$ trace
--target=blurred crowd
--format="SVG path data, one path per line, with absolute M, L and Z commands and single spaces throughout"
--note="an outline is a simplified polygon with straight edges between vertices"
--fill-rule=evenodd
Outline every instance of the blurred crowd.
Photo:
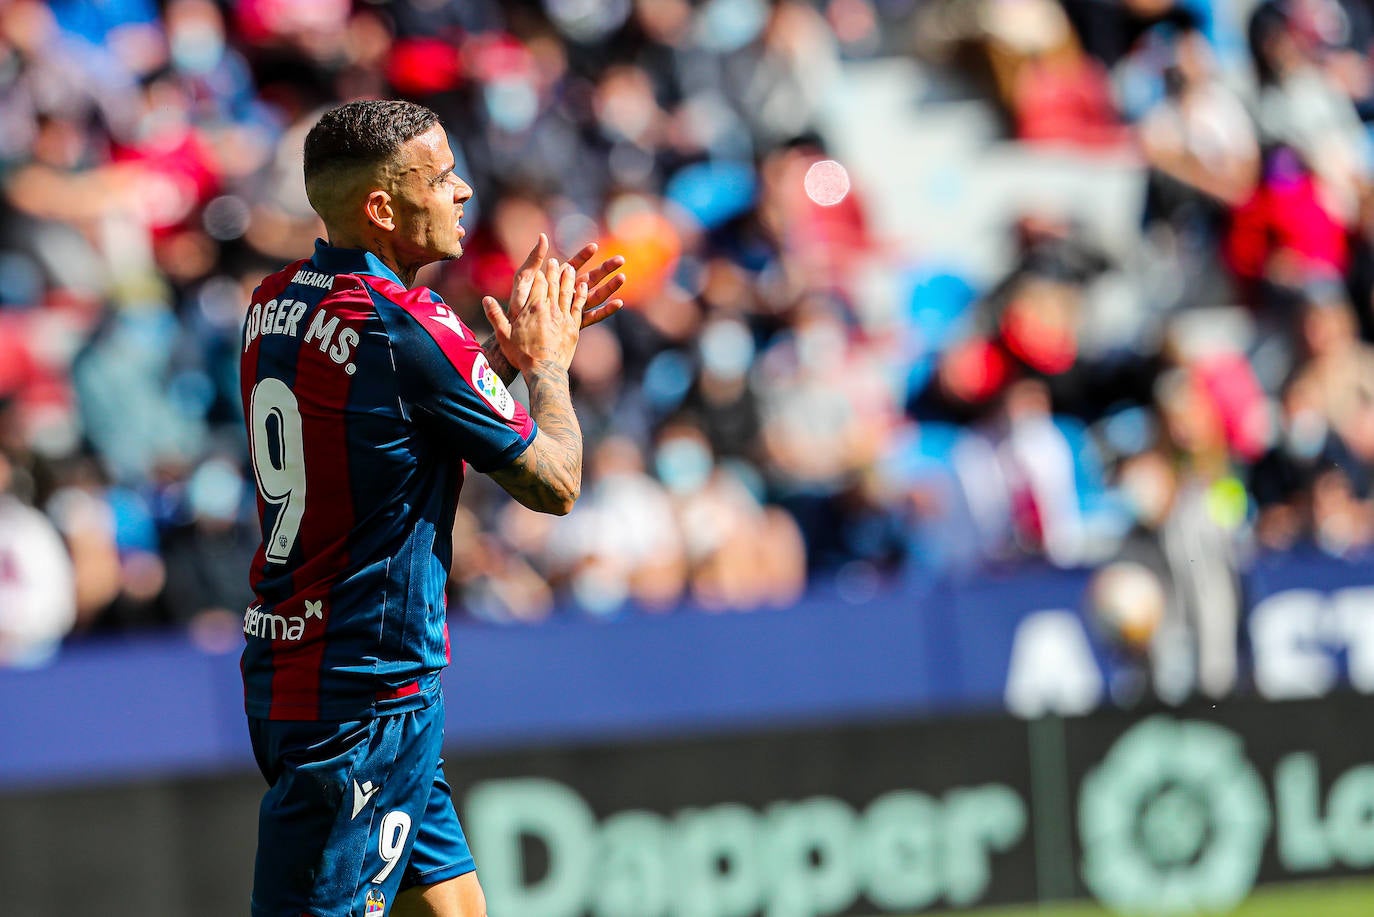
M 451 132 L 460 172 L 474 187 L 466 257 L 420 276 L 481 330 L 480 294 L 503 291 L 538 231 L 568 254 L 590 238 L 628 259 L 627 310 L 584 333 L 571 376 L 588 452 L 582 500 L 565 521 L 523 511 L 480 476 L 470 477 L 455 530 L 451 611 L 490 621 L 537 620 L 553 615 L 784 607 L 822 580 L 858 601 L 888 582 L 911 588 L 1025 562 L 1103 567 L 1089 599 L 1116 641 L 1181 690 L 1223 694 L 1234 686 L 1242 569 L 1255 552 L 1303 545 L 1348 558 L 1374 547 L 1374 153 L 1365 119 L 1374 118 L 1374 5 L 1364 0 L 1269 0 L 1223 6 L 1180 0 L 248 0 L 0 0 L 0 663 L 40 662 L 65 635 L 175 623 L 231 638 L 248 601 L 246 570 L 258 540 L 236 377 L 243 303 L 259 278 L 305 253 L 321 230 L 300 181 L 302 136 L 322 110 L 346 98 L 405 96 L 435 108 Z M 850 60 L 908 54 L 946 88 L 997 111 L 1007 145 L 1129 161 L 1144 186 L 1137 245 L 1108 251 L 1073 213 L 1037 209 L 1010 220 L 1013 260 L 991 281 L 935 268 L 873 227 L 871 188 L 845 170 L 823 128 Z M 1101 310 L 1125 287 L 1132 309 L 1104 331 Z

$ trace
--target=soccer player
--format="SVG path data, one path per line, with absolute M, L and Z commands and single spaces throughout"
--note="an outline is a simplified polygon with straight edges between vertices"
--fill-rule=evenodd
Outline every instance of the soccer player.
M 551 258 L 543 235 L 517 273 L 508 312 L 491 296 L 482 303 L 495 333 L 482 344 L 432 290 L 412 286 L 420 266 L 461 255 L 463 205 L 471 196 L 435 113 L 398 100 L 351 102 L 324 114 L 306 137 L 304 167 L 307 196 L 328 230 L 312 256 L 266 278 L 252 295 L 242 341 L 242 389 L 263 539 L 250 571 L 255 600 L 245 614 L 242 669 L 253 750 L 269 786 L 262 801 L 252 903 L 252 917 L 374 917 L 385 914 L 484 917 L 485 903 L 442 769 L 443 703 L 438 674 L 449 658 L 444 595 L 451 559 L 451 530 L 466 464 L 492 477 L 523 505 L 544 512 L 566 514 L 580 494 L 582 439 L 569 397 L 567 370 L 583 327 L 617 311 L 621 259 L 609 259 L 579 279 L 595 245 L 562 264 Z M 529 385 L 529 414 L 505 388 L 518 371 Z

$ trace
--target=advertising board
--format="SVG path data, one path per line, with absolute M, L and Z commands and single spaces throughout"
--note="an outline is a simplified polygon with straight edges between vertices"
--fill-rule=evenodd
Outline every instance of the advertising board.
M 1004 714 L 743 730 L 679 739 L 620 739 L 497 753 L 451 750 L 447 770 L 493 912 L 508 917 L 866 917 L 1088 898 L 1133 915 L 1216 913 L 1245 897 L 1255 885 L 1365 874 L 1374 862 L 1374 699 L 1347 691 L 1318 699 L 1276 702 L 1256 700 L 1027 720 Z M 0 793 L 0 875 L 15 913 L 45 914 L 60 899 L 65 917 L 131 912 L 153 917 L 242 915 L 250 890 L 260 777 L 240 770 L 218 776 Z M 101 877 L 73 884 L 72 875 Z
M 892 913 L 1086 897 L 1130 913 L 1187 914 L 1221 911 L 1242 900 L 1258 883 L 1353 874 L 1374 865 L 1374 735 L 1362 727 L 1374 704 L 1356 695 L 1344 695 L 1317 702 L 1258 702 L 1026 722 L 1005 717 L 873 724 L 841 729 L 791 730 L 721 738 L 497 756 L 457 762 L 450 772 L 493 910 L 522 917 L 805 917 Z

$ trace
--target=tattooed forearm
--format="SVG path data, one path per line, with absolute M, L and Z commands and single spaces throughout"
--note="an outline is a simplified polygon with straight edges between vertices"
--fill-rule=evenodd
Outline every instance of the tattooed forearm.
M 490 366 L 507 386 L 511 385 L 519 373 L 516 367 L 511 364 L 502 351 L 493 333 L 481 344 L 481 348 Z
M 530 393 L 531 413 L 539 427 L 539 432 L 531 446 L 507 468 L 494 472 L 491 476 L 521 504 L 538 511 L 562 515 L 568 513 L 580 494 L 583 456 L 582 434 L 570 400 L 567 370 L 553 361 L 539 360 L 524 372 Z

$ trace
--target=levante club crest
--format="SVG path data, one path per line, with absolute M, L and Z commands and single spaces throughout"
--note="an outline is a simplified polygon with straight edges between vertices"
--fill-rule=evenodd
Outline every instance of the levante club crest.
M 373 888 L 369 890 L 366 899 L 364 917 L 383 917 L 385 910 L 385 899 L 381 890 Z

